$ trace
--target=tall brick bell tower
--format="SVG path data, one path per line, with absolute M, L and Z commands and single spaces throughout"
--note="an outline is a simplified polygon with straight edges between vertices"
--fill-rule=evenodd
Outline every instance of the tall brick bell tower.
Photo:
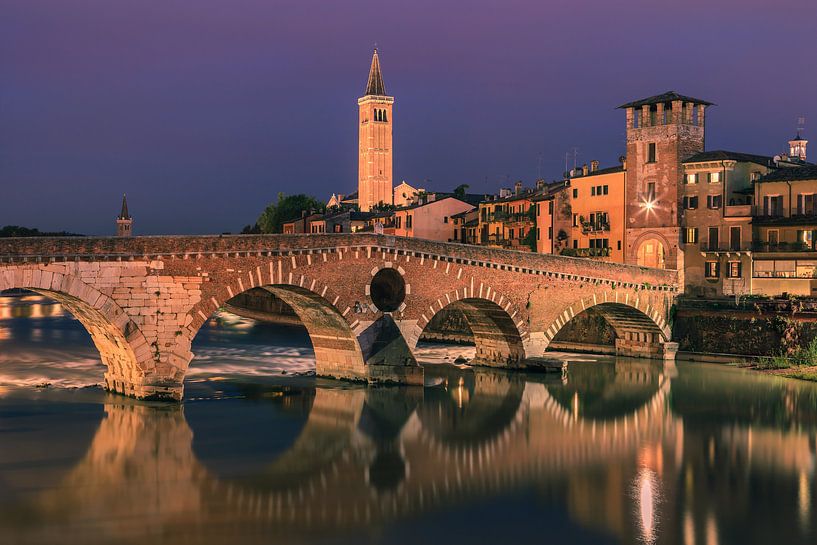
M 365 95 L 358 99 L 359 111 L 359 167 L 358 206 L 361 211 L 370 211 L 372 207 L 378 204 L 393 204 L 393 183 L 392 166 L 393 162 L 392 143 L 392 110 L 394 98 L 386 95 L 377 49 L 374 49 Z
M 683 270 L 683 253 L 680 249 L 683 184 L 683 160 L 705 149 L 705 109 L 712 103 L 671 92 L 632 102 L 619 106 L 626 111 L 626 157 L 625 200 L 626 204 L 625 263 L 651 267 Z

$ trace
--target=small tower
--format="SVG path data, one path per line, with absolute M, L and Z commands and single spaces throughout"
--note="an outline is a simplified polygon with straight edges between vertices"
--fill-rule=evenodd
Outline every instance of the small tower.
M 133 220 L 128 211 L 126 196 L 123 194 L 122 206 L 120 214 L 116 219 L 117 229 L 117 237 L 128 237 L 132 236 L 132 226 Z
M 804 162 L 806 161 L 806 148 L 808 141 L 802 138 L 800 132 L 798 131 L 797 135 L 794 139 L 789 141 L 789 154 L 790 158 L 794 159 L 798 159 Z
M 368 81 L 364 96 L 358 99 L 359 111 L 359 169 L 358 202 L 359 209 L 364 212 L 379 204 L 393 204 L 393 181 L 392 168 L 393 164 L 392 143 L 392 110 L 394 98 L 386 94 L 385 87 L 382 76 L 377 49 L 374 49 Z

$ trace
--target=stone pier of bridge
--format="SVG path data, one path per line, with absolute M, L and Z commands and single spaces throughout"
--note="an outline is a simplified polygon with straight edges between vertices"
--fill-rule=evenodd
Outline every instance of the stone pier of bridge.
M 191 347 L 197 331 L 235 296 L 254 290 L 266 290 L 292 308 L 306 328 L 314 347 L 317 375 L 349 380 L 422 384 L 423 372 L 413 355 L 419 337 L 435 314 L 446 308 L 461 311 L 473 333 L 476 350 L 475 363 L 502 368 L 525 368 L 531 360 L 541 357 L 562 327 L 590 308 L 601 314 L 616 332 L 616 350 L 623 355 L 671 359 L 677 346 L 670 342 L 669 313 L 678 289 L 677 272 L 620 265 L 597 261 L 374 235 L 327 235 L 185 236 L 117 238 L 44 238 L 0 240 L 0 291 L 17 288 L 35 291 L 61 302 L 88 330 L 107 369 L 103 382 L 109 390 L 138 398 L 182 399 L 185 374 L 194 357 Z

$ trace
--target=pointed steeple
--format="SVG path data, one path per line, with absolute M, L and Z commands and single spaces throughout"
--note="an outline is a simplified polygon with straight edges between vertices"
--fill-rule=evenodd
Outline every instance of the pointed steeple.
M 127 203 L 126 196 L 127 195 L 123 194 L 122 206 L 120 215 L 117 219 L 128 220 L 132 218 L 129 215 Z
M 385 96 L 386 94 L 385 87 L 382 76 L 377 50 L 375 47 L 373 54 L 369 76 L 365 94 L 367 96 L 371 95 L 380 96 Z

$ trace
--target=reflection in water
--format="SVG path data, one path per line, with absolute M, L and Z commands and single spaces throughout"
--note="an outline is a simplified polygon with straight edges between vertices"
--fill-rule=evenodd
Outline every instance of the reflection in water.
M 0 536 L 9 543 L 384 543 L 513 541 L 520 542 L 692 544 L 749 543 L 814 543 L 814 484 L 817 390 L 812 384 L 759 376 L 733 369 L 692 364 L 668 368 L 648 361 L 602 359 L 570 366 L 565 378 L 442 366 L 427 367 L 427 372 L 440 378 L 435 388 L 370 388 L 321 382 L 311 377 L 231 375 L 213 365 L 188 384 L 188 398 L 183 406 L 139 403 L 91 389 L 35 389 L 12 386 L 0 391 Z M 241 361 L 266 360 L 269 347 L 246 328 L 219 330 L 214 327 L 206 334 L 202 350 L 242 349 Z M 11 338 L 29 362 L 43 362 L 43 346 Z M 26 330 L 15 318 L 4 322 L 14 334 Z M 68 344 L 49 350 L 81 351 L 81 347 Z M 298 343 L 277 350 L 309 350 Z

